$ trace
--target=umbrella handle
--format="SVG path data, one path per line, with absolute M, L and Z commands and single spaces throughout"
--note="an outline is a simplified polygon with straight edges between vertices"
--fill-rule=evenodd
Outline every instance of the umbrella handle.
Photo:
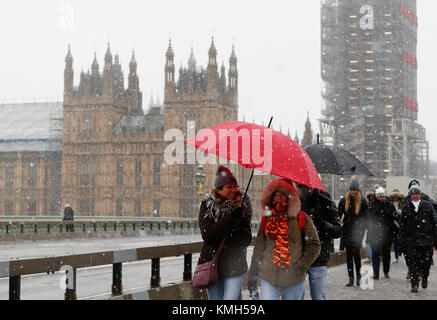
M 253 168 L 248 184 L 245 190 L 245 192 L 242 200 L 242 204 L 244 204 L 247 194 L 249 188 L 254 174 L 255 168 Z M 273 115 L 270 119 L 268 126 L 269 129 L 270 127 L 273 119 Z M 246 167 L 247 169 L 247 166 Z

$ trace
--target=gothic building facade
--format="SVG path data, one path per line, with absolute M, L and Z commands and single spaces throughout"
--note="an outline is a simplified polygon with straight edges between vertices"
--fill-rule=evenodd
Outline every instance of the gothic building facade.
M 113 59 L 109 46 L 105 55 L 103 73 L 99 73 L 99 67 L 96 57 L 91 66 L 91 72 L 81 72 L 79 86 L 74 86 L 73 58 L 69 48 L 65 61 L 64 84 L 62 169 L 62 203 L 69 202 L 77 211 L 79 215 L 94 216 L 137 216 L 196 217 L 199 203 L 199 190 L 195 180 L 199 165 L 191 160 L 189 147 L 185 146 L 183 163 L 167 163 L 164 151 L 174 140 L 166 139 L 166 132 L 176 129 L 184 133 L 184 140 L 202 128 L 207 128 L 219 123 L 238 120 L 238 81 L 237 58 L 233 48 L 229 60 L 228 74 L 223 64 L 219 69 L 217 62 L 217 52 L 213 39 L 208 54 L 208 64 L 206 68 L 198 67 L 192 51 L 186 67 L 180 66 L 176 80 L 175 55 L 170 41 L 166 54 L 165 67 L 165 89 L 163 106 L 152 106 L 144 114 L 135 57 L 133 53 L 129 66 L 128 85 L 124 88 L 124 79 L 118 56 Z M 206 176 L 202 191 L 207 193 L 213 185 L 217 165 L 206 164 L 204 168 Z M 234 164 L 228 164 L 242 184 L 248 181 L 250 171 Z M 250 194 L 256 199 L 264 182 L 270 180 L 270 176 L 256 176 Z

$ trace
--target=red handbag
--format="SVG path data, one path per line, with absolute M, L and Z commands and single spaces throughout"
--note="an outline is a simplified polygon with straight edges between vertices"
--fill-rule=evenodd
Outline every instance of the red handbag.
M 218 280 L 218 268 L 217 264 L 220 253 L 224 245 L 226 238 L 226 236 L 222 241 L 219 247 L 213 257 L 212 260 L 201 264 L 197 265 L 195 270 L 194 275 L 192 282 L 192 287 L 195 288 L 201 288 L 199 289 L 209 288 L 217 284 Z

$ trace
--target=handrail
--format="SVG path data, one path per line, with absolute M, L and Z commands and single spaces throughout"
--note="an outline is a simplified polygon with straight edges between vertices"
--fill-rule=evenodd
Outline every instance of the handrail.
M 193 232 L 199 232 L 199 225 L 197 219 L 172 218 L 160 219 L 125 220 L 124 217 L 119 220 L 91 220 L 69 221 L 0 221 L 0 240 L 8 240 L 12 235 L 16 241 L 16 236 L 20 236 L 42 234 L 42 236 L 52 234 L 65 234 L 70 231 L 77 234 L 82 232 L 87 234 L 99 232 L 122 231 L 138 231 L 142 230 L 155 231 L 183 230 Z M 252 221 L 251 227 L 257 229 L 259 225 L 259 221 Z
M 50 274 L 59 271 L 63 268 L 69 273 L 69 278 L 67 277 L 69 285 L 66 289 L 64 296 L 65 300 L 77 300 L 76 287 L 76 270 L 80 268 L 85 268 L 104 265 L 113 264 L 113 282 L 111 288 L 112 296 L 121 295 L 123 291 L 121 279 L 122 263 L 152 259 L 152 271 L 150 285 L 155 288 L 160 286 L 160 258 L 171 257 L 184 255 L 184 264 L 183 281 L 189 281 L 192 277 L 192 254 L 200 252 L 204 242 L 193 242 L 184 244 L 136 248 L 130 249 L 98 252 L 72 255 L 16 260 L 0 261 L 0 278 L 9 277 L 9 300 L 20 300 L 21 290 L 21 276 L 26 275 L 42 273 Z
M 113 265 L 113 280 L 111 288 L 112 296 L 118 296 L 123 294 L 122 277 L 122 263 L 144 260 L 151 260 L 151 271 L 150 284 L 152 288 L 160 287 L 160 258 L 172 257 L 184 255 L 184 269 L 182 277 L 182 281 L 188 281 L 192 280 L 192 254 L 200 252 L 204 242 L 190 242 L 192 243 L 149 247 L 144 247 L 120 250 L 87 253 L 72 255 L 16 260 L 0 261 L 0 278 L 9 277 L 9 300 L 19 300 L 21 291 L 21 276 L 26 275 L 42 273 L 54 273 L 55 271 L 66 270 L 68 283 L 64 297 L 67 300 L 77 300 L 76 287 L 76 270 L 80 268 L 85 268 L 111 264 Z M 345 252 L 338 252 L 331 255 L 328 267 L 334 266 L 345 263 L 346 257 Z M 366 255 L 364 247 L 361 251 L 362 258 Z M 255 238 L 253 238 L 252 245 L 255 243 Z

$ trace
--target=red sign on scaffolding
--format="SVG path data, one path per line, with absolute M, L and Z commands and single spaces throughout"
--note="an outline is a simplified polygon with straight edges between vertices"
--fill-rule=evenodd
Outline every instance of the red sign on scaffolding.
M 404 101 L 404 106 L 409 109 L 415 112 L 418 112 L 418 103 L 412 99 L 409 98 L 405 96 L 403 97 Z
M 417 26 L 418 26 L 418 19 L 417 15 L 406 6 L 407 5 L 401 4 L 401 10 L 400 12 L 409 20 L 414 24 Z

